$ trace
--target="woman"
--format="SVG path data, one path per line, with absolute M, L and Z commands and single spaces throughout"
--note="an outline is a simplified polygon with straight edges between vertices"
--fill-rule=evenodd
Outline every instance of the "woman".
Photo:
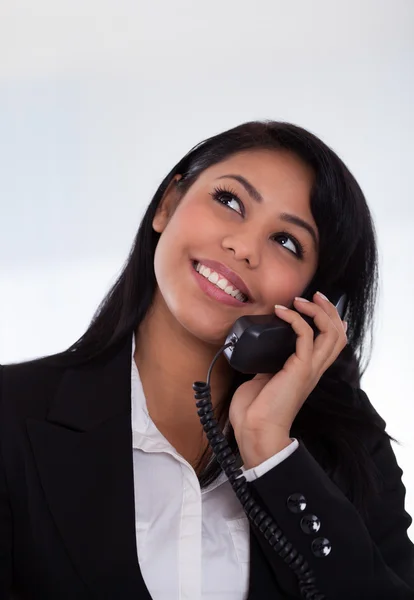
M 406 534 L 412 519 L 404 509 L 405 490 L 384 423 L 359 386 L 364 339 L 371 330 L 377 278 L 377 257 L 374 230 L 362 191 L 340 158 L 315 136 L 294 125 L 269 121 L 245 123 L 195 146 L 166 176 L 146 211 L 125 269 L 99 308 L 87 332 L 67 352 L 1 368 L 0 597 L 38 600 L 73 598 L 262 600 L 266 598 L 414 599 L 414 547 Z M 274 313 L 297 334 L 296 350 L 274 374 L 244 375 L 232 369 L 222 353 L 211 373 L 211 395 L 215 413 L 255 499 L 284 533 L 277 553 L 248 517 L 211 451 L 195 405 L 193 382 L 206 380 L 207 370 L 238 317 Z M 323 293 L 335 286 L 347 296 L 346 323 Z M 310 317 L 320 332 L 316 338 L 303 317 Z M 307 586 L 297 579 L 301 564 L 308 575 Z

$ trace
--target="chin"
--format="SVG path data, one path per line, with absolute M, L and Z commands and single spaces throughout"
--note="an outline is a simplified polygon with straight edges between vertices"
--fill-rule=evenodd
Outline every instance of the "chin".
M 206 313 L 201 314 L 197 319 L 197 311 L 194 310 L 190 316 L 187 311 L 187 313 L 178 319 L 182 326 L 192 335 L 202 342 L 216 346 L 220 346 L 224 344 L 229 331 L 234 323 L 221 323 L 217 322 L 217 316 L 215 320 L 213 318 L 209 319 Z
M 225 306 L 221 309 L 219 303 L 216 307 L 208 302 L 201 302 L 194 300 L 190 300 L 184 301 L 182 295 L 171 294 L 163 296 L 160 290 L 164 306 L 175 321 L 178 324 L 192 336 L 205 343 L 216 346 L 220 346 L 224 344 L 229 331 L 232 327 L 235 320 L 242 315 L 232 314 L 230 318 Z

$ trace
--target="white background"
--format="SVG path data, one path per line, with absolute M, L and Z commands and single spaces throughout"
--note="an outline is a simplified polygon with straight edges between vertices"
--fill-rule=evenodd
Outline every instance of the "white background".
M 363 188 L 376 221 L 381 259 L 381 289 L 374 354 L 362 385 L 388 425 L 388 431 L 403 444 L 394 447 L 407 489 L 406 509 L 414 516 L 413 337 L 413 268 L 414 215 L 412 186 L 414 167 L 414 4 L 413 0 L 281 1 L 193 1 L 59 0 L 2 0 L 0 7 L 0 362 L 8 363 L 62 351 L 79 338 L 125 260 L 146 205 L 167 172 L 196 142 L 247 120 L 268 118 L 293 122 L 316 133 L 341 156 Z

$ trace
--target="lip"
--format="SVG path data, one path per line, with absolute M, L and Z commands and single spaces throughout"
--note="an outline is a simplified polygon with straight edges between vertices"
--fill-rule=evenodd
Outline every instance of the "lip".
M 241 278 L 229 268 L 219 262 L 209 259 L 198 258 L 192 260 L 198 262 L 199 262 L 205 266 L 210 268 L 227 279 L 228 282 L 232 284 L 247 297 L 247 302 L 252 302 L 253 300 L 250 290 Z

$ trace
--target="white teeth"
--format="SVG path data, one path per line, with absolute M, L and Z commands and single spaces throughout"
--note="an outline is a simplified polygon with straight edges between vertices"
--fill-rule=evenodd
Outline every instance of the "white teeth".
M 208 280 L 212 283 L 216 284 L 219 280 L 219 275 L 215 272 L 213 271 L 209 277 L 208 276 Z
M 246 296 L 242 292 L 236 288 L 231 284 L 223 277 L 216 272 L 198 262 L 195 266 L 196 271 L 198 272 L 206 278 L 212 283 L 224 291 L 228 294 L 242 302 L 246 302 L 247 300 Z

